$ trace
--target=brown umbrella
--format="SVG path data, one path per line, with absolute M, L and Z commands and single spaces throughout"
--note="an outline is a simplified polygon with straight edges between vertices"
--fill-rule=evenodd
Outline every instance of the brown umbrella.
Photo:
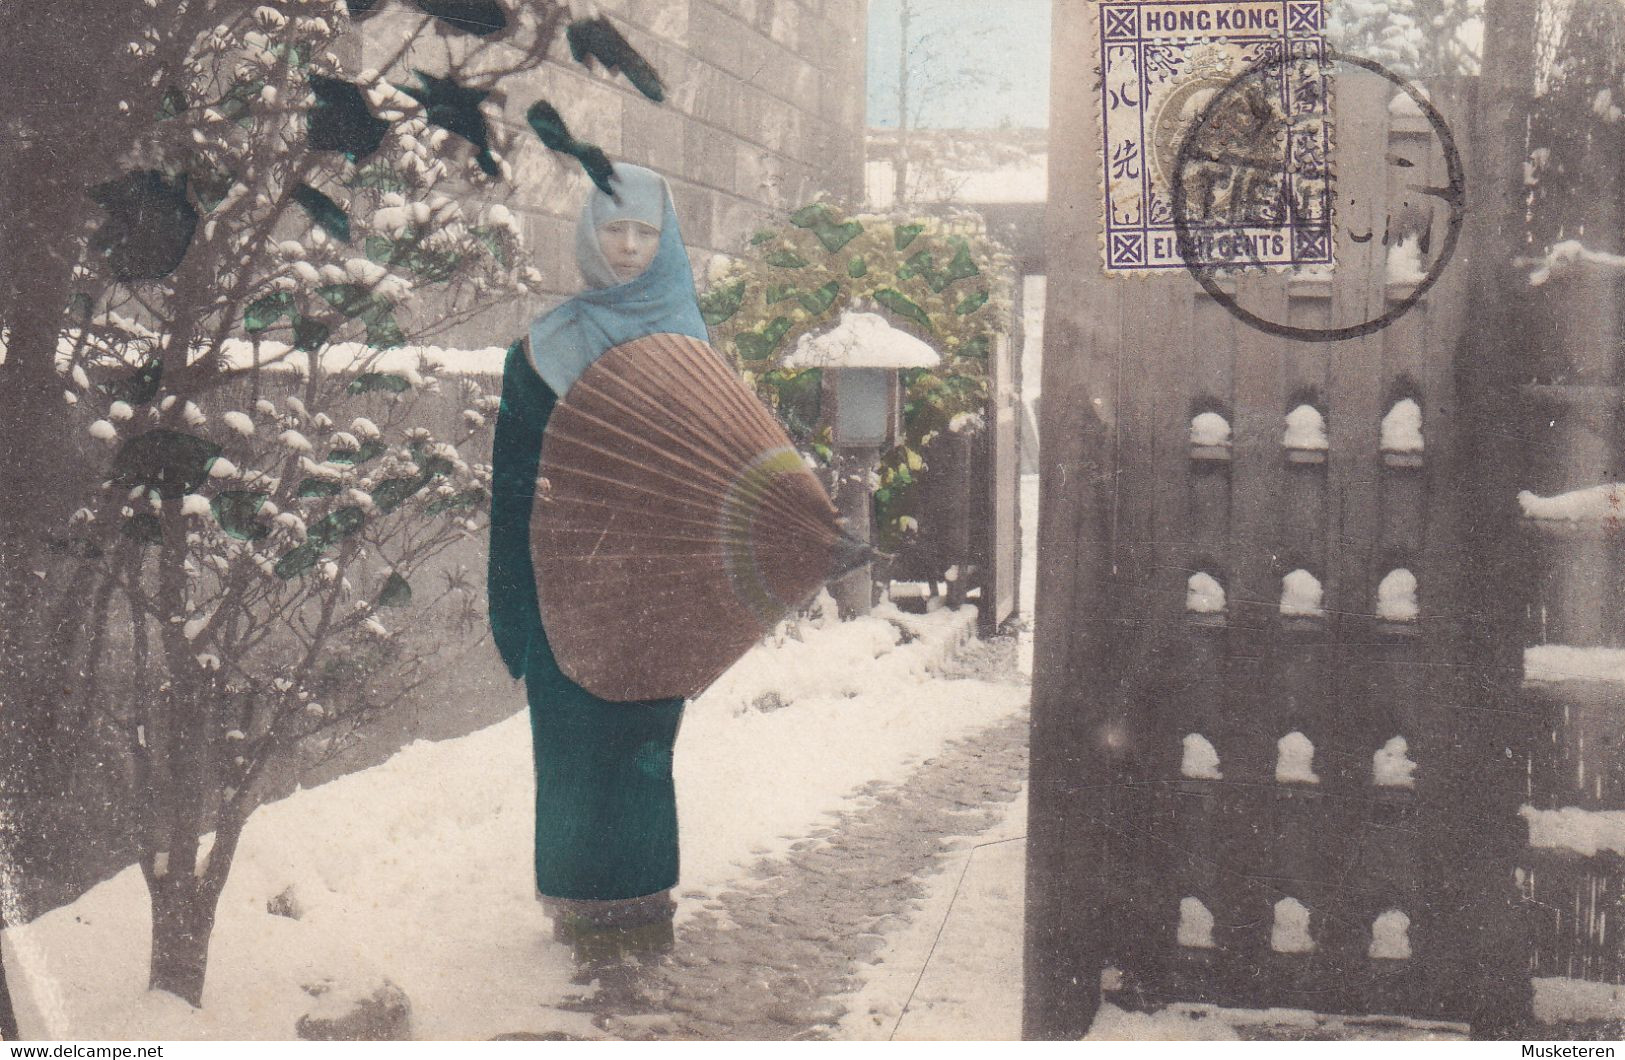
M 612 348 L 591 364 L 556 407 L 546 430 L 531 533 L 541 615 L 563 673 L 599 697 L 619 702 L 694 695 L 703 690 L 779 621 L 830 579 L 868 560 L 872 550 L 843 534 L 830 500 L 773 415 L 707 343 L 687 336 L 658 333 Z

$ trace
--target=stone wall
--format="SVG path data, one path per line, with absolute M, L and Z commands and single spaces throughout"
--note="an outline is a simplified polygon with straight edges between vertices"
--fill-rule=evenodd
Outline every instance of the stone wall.
M 823 193 L 840 202 L 862 202 L 866 0 L 600 0 L 598 7 L 657 69 L 668 88 L 664 104 L 651 103 L 621 78 L 572 63 L 562 33 L 550 53 L 556 61 L 502 81 L 503 101 L 492 98 L 484 109 L 501 136 L 512 136 L 513 149 L 503 153 L 513 168 L 513 188 L 466 189 L 467 198 L 505 200 L 523 220 L 527 241 L 550 291 L 563 296 L 579 289 L 573 254 L 574 219 L 589 184 L 574 160 L 545 150 L 524 122 L 524 110 L 539 97 L 556 105 L 574 135 L 602 146 L 611 158 L 645 165 L 667 176 L 695 268 L 700 276 L 714 254 L 736 252 L 751 232 Z M 503 344 L 551 300 L 539 297 L 494 308 L 436 342 L 472 346 Z M 370 20 L 363 66 L 387 62 L 419 22 L 400 4 Z M 412 65 L 442 71 L 459 40 L 424 32 L 392 71 L 392 80 L 403 81 Z

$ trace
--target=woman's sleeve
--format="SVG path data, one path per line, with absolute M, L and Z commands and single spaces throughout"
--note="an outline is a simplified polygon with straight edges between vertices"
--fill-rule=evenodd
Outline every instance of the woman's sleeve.
M 544 431 L 557 399 L 529 363 L 524 338 L 509 347 L 505 364 L 500 408 L 494 437 L 490 551 L 488 575 L 488 601 L 493 640 L 507 668 L 515 678 L 523 677 L 527 648 L 541 624 L 531 554 L 530 523 Z

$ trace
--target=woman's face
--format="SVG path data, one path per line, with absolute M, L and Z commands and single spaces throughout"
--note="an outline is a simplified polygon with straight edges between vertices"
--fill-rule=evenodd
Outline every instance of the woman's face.
M 599 227 L 598 234 L 601 251 L 620 282 L 628 282 L 641 274 L 653 260 L 659 243 L 659 230 L 641 222 L 632 220 L 617 220 Z

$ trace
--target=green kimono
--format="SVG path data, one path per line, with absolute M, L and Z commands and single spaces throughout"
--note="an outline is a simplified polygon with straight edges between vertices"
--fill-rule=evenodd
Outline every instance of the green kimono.
M 536 372 L 522 340 L 508 350 L 493 455 L 493 490 L 488 588 L 491 625 L 496 646 L 512 675 L 525 678 L 534 746 L 536 779 L 536 885 L 542 895 L 566 899 L 611 900 L 642 896 L 672 888 L 678 876 L 678 839 L 671 753 L 685 703 L 681 698 L 618 704 L 598 698 L 567 677 L 559 667 L 540 620 L 531 554 L 530 522 L 543 435 L 557 398 Z

